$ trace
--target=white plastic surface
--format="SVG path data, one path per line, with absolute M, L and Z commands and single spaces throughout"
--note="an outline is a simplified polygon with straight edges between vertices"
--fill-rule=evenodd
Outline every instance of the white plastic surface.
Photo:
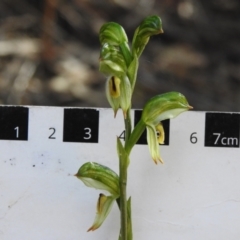
M 118 172 L 118 161 L 116 153 L 116 137 L 123 131 L 122 115 L 119 111 L 117 119 L 113 118 L 112 109 L 100 109 L 99 134 L 99 143 L 70 143 L 62 141 L 63 123 L 63 108 L 47 107 L 29 107 L 29 141 L 0 141 L 0 240 L 7 240 L 96 240 L 111 240 L 118 239 L 119 229 L 119 212 L 116 204 L 100 229 L 93 232 L 86 232 L 94 220 L 99 191 L 87 187 L 74 176 L 80 166 L 87 161 L 94 161 L 108 166 Z M 139 145 L 135 147 L 131 155 L 131 163 L 129 168 L 128 193 L 132 198 L 132 211 L 134 239 L 141 240 L 204 240 L 235 240 L 240 238 L 240 148 L 220 148 L 204 147 L 204 136 L 205 112 L 187 112 L 170 121 L 170 146 L 160 146 L 161 155 L 166 163 L 156 165 L 150 158 L 147 145 Z M 50 127 L 54 127 L 56 131 L 55 135 L 56 139 L 48 139 Z M 197 144 L 190 143 L 190 136 L 194 131 L 197 138 Z

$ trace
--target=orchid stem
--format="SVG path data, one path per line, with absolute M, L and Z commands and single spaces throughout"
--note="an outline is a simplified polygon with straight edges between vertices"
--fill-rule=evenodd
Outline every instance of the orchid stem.
M 128 238 L 128 217 L 127 198 L 127 174 L 128 158 L 125 159 L 124 159 L 121 161 L 120 159 L 120 171 L 119 175 L 120 187 L 120 202 L 121 222 L 121 240 L 131 240 L 129 239 Z M 131 123 L 130 108 L 129 108 L 126 114 L 126 119 L 124 120 L 125 124 L 125 143 L 127 142 L 131 135 L 132 127 Z
M 130 137 L 132 130 L 131 117 L 130 113 L 131 115 L 130 111 L 131 113 L 131 109 L 129 108 L 126 114 L 126 119 L 124 119 L 125 127 L 125 146 L 126 148 L 126 144 L 128 140 Z
M 119 178 L 120 184 L 120 203 L 121 221 L 121 239 L 123 240 L 127 240 L 127 195 L 126 197 L 127 193 L 126 189 L 127 187 L 127 172 L 125 168 L 124 167 L 125 164 L 121 163 L 123 161 L 120 161 L 120 180 Z
M 134 128 L 134 129 L 129 137 L 126 141 L 125 148 L 126 153 L 129 155 L 130 155 L 130 153 L 133 147 L 137 142 L 141 136 L 144 131 L 146 127 L 145 123 L 144 123 L 141 118 L 135 127 Z

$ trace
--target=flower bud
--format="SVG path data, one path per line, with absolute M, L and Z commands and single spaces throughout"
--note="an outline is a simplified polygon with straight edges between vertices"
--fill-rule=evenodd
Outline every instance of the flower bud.
M 118 47 L 106 43 L 102 46 L 100 54 L 100 65 L 99 70 L 103 73 L 107 74 L 108 75 L 112 75 L 120 77 L 126 73 L 127 69 L 127 67 L 124 59 Z
M 99 35 L 100 42 L 102 45 L 106 43 L 110 43 L 109 44 L 118 46 L 124 42 L 128 42 L 128 39 L 126 34 L 125 31 L 122 26 L 117 23 L 113 22 L 108 22 L 103 25 L 100 30 Z
M 134 56 L 135 54 L 139 57 L 144 49 L 149 40 L 149 39 L 152 35 L 156 35 L 162 33 L 163 33 L 161 19 L 157 16 L 149 16 L 142 21 L 140 25 L 136 30 L 134 34 L 132 45 L 132 51 Z

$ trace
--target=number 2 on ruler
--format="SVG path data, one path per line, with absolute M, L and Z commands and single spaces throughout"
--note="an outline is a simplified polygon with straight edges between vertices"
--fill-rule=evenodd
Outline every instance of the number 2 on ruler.
M 49 139 L 56 139 L 56 137 L 54 135 L 56 131 L 56 129 L 51 127 L 51 128 L 48 129 L 53 131 L 52 132 L 50 136 L 49 135 Z

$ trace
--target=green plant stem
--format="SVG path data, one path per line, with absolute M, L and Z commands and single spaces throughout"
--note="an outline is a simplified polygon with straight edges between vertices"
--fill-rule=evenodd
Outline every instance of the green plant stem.
M 120 193 L 120 202 L 121 222 L 121 240 L 128 240 L 128 215 L 132 216 L 128 214 L 127 199 L 127 175 L 128 159 L 126 154 L 126 159 L 122 159 L 122 161 L 120 157 L 119 177 Z M 125 124 L 125 143 L 127 142 L 131 135 L 132 128 L 131 123 L 130 108 L 129 108 L 126 115 L 126 119 L 124 120 Z
M 126 114 L 126 119 L 124 119 L 125 127 L 125 145 L 126 147 L 126 142 L 127 142 L 131 135 L 132 130 L 131 117 L 130 110 L 129 108 Z
M 120 161 L 120 175 L 119 173 L 120 181 L 120 203 L 121 221 L 121 239 L 123 240 L 127 240 L 127 195 L 126 197 L 127 193 L 126 189 L 127 187 L 127 172 L 125 167 L 123 166 L 127 164 L 121 163 L 124 161 Z
M 128 156 L 129 156 L 131 151 L 133 147 L 137 142 L 139 138 L 140 138 L 146 127 L 145 123 L 140 119 L 140 120 L 135 127 L 130 136 L 126 141 L 125 144 L 125 150 Z

